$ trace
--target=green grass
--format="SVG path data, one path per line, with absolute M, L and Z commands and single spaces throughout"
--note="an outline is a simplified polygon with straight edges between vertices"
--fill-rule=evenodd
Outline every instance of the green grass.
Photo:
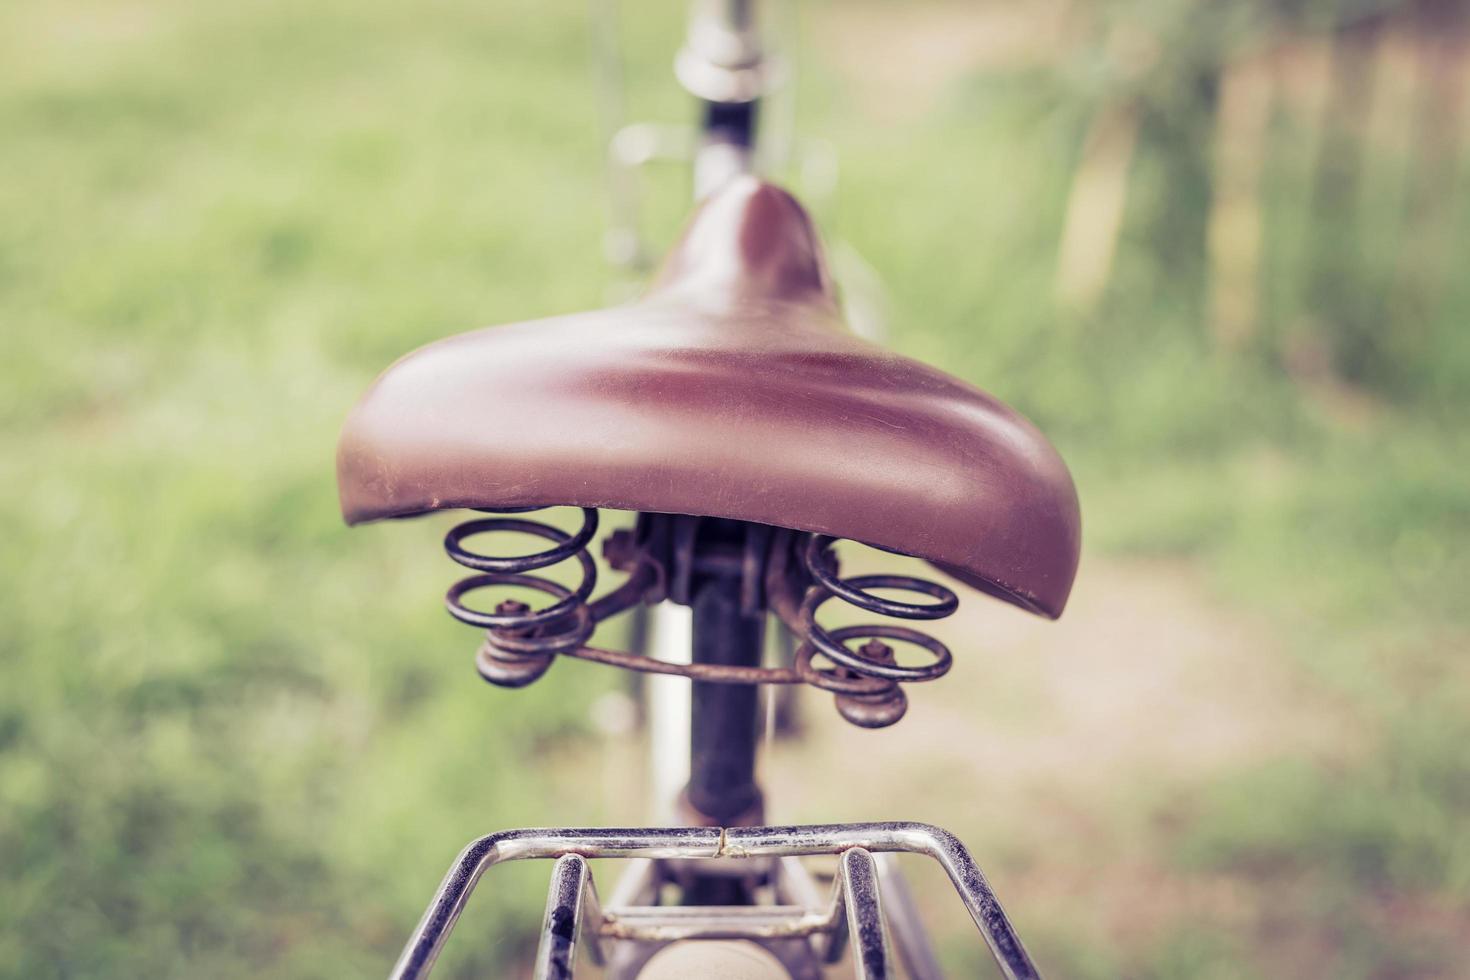
M 163 0 L 14 5 L 0 13 L 0 660 L 0 973 L 11 976 L 341 976 L 381 972 L 458 843 L 492 827 L 605 818 L 575 797 L 580 772 L 554 764 L 591 745 L 582 710 L 609 675 L 569 669 L 518 695 L 494 695 L 473 679 L 469 638 L 435 608 L 447 575 L 434 520 L 347 532 L 337 519 L 331 454 L 342 415 L 374 373 L 403 351 L 458 329 L 599 305 L 606 292 L 598 128 L 584 12 L 524 3 L 202 5 Z M 1091 317 L 1062 316 L 1049 302 L 1056 233 L 1086 107 L 1046 79 L 983 77 L 956 87 L 937 109 L 877 126 L 818 59 L 804 78 L 805 125 L 838 145 L 844 172 L 829 226 L 871 260 L 890 288 L 895 346 L 978 381 L 1030 414 L 1053 436 L 1078 475 L 1091 551 L 1183 556 L 1210 570 L 1219 593 L 1276 621 L 1305 673 L 1341 696 L 1370 747 L 1343 770 L 1306 757 L 1266 761 L 1197 800 L 1170 802 L 1173 865 L 1312 879 L 1291 921 L 1365 934 L 1350 961 L 1418 969 L 1389 932 L 1327 896 L 1382 889 L 1455 910 L 1470 907 L 1470 793 L 1464 764 L 1470 498 L 1465 472 L 1470 296 L 1454 283 L 1424 322 L 1383 322 L 1385 364 L 1368 419 L 1351 423 L 1285 374 L 1274 339 L 1236 356 L 1212 351 L 1165 234 L 1173 208 L 1157 157 L 1145 156 L 1113 291 Z M 1049 939 L 1084 976 L 1101 964 L 1140 961 L 1140 976 L 1237 976 L 1251 960 L 1241 938 L 1198 928 L 1121 959 L 1079 937 Z M 450 977 L 487 969 L 517 950 L 540 905 L 540 879 L 511 877 L 475 902 L 475 943 L 457 944 L 443 969 Z M 633 103 L 637 113 L 676 119 L 688 110 L 664 77 L 679 28 L 675 4 L 628 11 Z M 1283 311 L 1302 305 L 1301 274 L 1283 261 L 1272 287 Z

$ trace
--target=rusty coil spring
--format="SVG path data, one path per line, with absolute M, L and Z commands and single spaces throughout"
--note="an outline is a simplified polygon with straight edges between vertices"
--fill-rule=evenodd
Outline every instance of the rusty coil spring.
M 841 578 L 838 573 L 835 546 L 838 539 L 827 535 L 808 535 L 800 556 L 813 582 L 800 604 L 798 634 L 805 638 L 796 651 L 795 669 L 807 682 L 836 694 L 838 711 L 849 721 L 863 727 L 883 727 L 899 720 L 907 709 L 907 698 L 899 684 L 932 680 L 944 675 L 952 665 L 952 653 L 942 641 L 915 628 L 889 623 L 866 624 L 827 629 L 816 622 L 817 611 L 833 597 L 865 611 L 896 619 L 933 621 L 951 615 L 958 607 L 958 595 L 941 583 L 909 575 L 873 574 Z M 927 650 L 931 660 L 915 666 L 900 665 L 886 639 Z M 874 594 L 875 589 L 904 591 L 931 597 L 932 602 L 905 602 Z M 869 641 L 856 650 L 847 644 L 857 638 Z M 817 656 L 829 661 L 833 667 L 815 666 Z
M 908 575 L 876 574 L 842 577 L 837 570 L 836 538 L 821 534 L 789 535 L 772 554 L 765 573 L 772 607 L 799 641 L 790 667 L 670 663 L 638 653 L 601 649 L 587 644 L 599 622 L 641 603 L 667 596 L 661 564 L 635 552 L 626 582 L 593 601 L 598 569 L 587 548 L 598 530 L 598 511 L 582 507 L 582 526 L 572 533 L 518 515 L 538 508 L 493 511 L 455 526 L 445 537 L 444 549 L 455 562 L 474 571 L 449 588 L 444 603 L 454 619 L 487 631 L 476 655 L 476 668 L 485 680 L 502 687 L 523 687 L 544 675 L 559 654 L 627 669 L 681 675 L 697 681 L 732 684 L 811 684 L 835 695 L 838 711 L 850 722 L 865 727 L 883 727 L 900 720 L 908 706 L 901 684 L 937 679 L 950 669 L 953 657 L 945 643 L 915 628 L 890 622 L 829 628 L 817 623 L 818 610 L 834 597 L 853 607 L 894 619 L 935 620 L 951 615 L 959 605 L 955 592 L 937 582 Z M 495 533 L 520 533 L 546 539 L 552 546 L 531 554 L 500 557 L 469 550 L 466 538 Z M 493 587 L 527 589 L 549 596 L 552 602 L 539 610 L 517 600 L 503 600 L 489 613 L 465 605 L 468 594 Z M 581 576 L 575 589 L 533 572 L 572 560 L 580 566 Z M 929 653 L 927 662 L 917 665 L 900 664 L 887 641 L 911 645 Z M 928 597 L 928 602 L 903 601 L 878 595 L 874 590 L 896 590 Z M 788 558 L 797 558 L 807 574 L 790 576 Z M 859 639 L 868 640 L 859 648 L 849 645 Z
M 517 687 L 529 684 L 546 672 L 556 654 L 580 648 L 590 637 L 597 624 L 588 602 L 597 582 L 596 564 L 586 549 L 598 529 L 598 511 L 584 507 L 582 527 L 571 534 L 542 522 L 509 515 L 540 509 L 535 507 L 491 512 L 497 516 L 477 518 L 459 524 L 448 532 L 443 545 L 452 560 L 477 572 L 456 582 L 445 595 L 445 607 L 456 620 L 488 630 L 486 640 L 476 656 L 477 669 L 487 680 L 502 686 Z M 534 554 L 500 557 L 470 551 L 463 542 L 473 535 L 516 532 L 547 539 L 553 546 Z M 537 611 L 514 599 L 500 602 L 493 613 L 472 609 L 464 604 L 465 595 L 482 589 L 507 586 L 534 590 L 552 597 L 553 603 Z M 575 590 L 545 577 L 529 573 L 561 563 L 575 558 L 583 573 Z

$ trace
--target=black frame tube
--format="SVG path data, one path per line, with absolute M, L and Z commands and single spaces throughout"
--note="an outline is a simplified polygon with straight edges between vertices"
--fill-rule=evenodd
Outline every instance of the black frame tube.
M 758 814 L 762 797 L 754 775 L 760 732 L 759 687 L 754 686 L 692 682 L 690 781 L 686 792 L 690 807 L 711 822 L 727 825 Z M 739 575 L 709 575 L 698 583 L 691 603 L 693 614 L 692 662 L 759 667 L 763 654 L 765 615 L 742 615 Z

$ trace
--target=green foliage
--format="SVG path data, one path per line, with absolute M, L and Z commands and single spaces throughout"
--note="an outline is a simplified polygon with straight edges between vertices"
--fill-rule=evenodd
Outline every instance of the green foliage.
M 1431 697 L 1413 710 L 1395 710 L 1382 724 L 1381 751 L 1361 764 L 1342 771 L 1294 760 L 1280 760 L 1216 788 L 1184 848 L 1187 859 L 1206 864 L 1253 865 L 1271 875 L 1327 874 L 1347 887 L 1402 891 L 1428 890 L 1470 899 L 1470 776 L 1464 765 L 1463 750 L 1470 728 L 1462 698 L 1455 702 L 1442 697 Z
M 598 187 L 581 23 L 499 7 L 439 5 L 433 16 L 341 5 L 256 4 L 249 11 L 162 4 L 124 10 L 98 5 L 7 7 L 2 35 L 43 45 L 44 56 L 1 57 L 0 302 L 7 328 L 0 399 L 0 530 L 7 544 L 0 568 L 0 855 L 0 971 L 11 976 L 337 976 L 379 973 L 459 843 L 496 826 L 548 822 L 560 791 L 540 762 L 581 733 L 585 696 L 602 680 L 576 671 L 524 696 L 498 696 L 473 678 L 470 638 L 440 615 L 433 592 L 447 575 L 430 525 L 348 534 L 337 519 L 332 460 L 337 424 L 372 374 L 405 350 L 457 328 L 596 302 Z M 498 963 L 536 912 L 539 884 L 483 898 L 487 942 L 446 961 L 446 972 Z M 461 84 L 489 63 L 497 74 L 478 87 Z
M 459 842 L 493 827 L 599 819 L 574 797 L 583 774 L 552 762 L 587 744 L 582 708 L 609 677 L 572 669 L 512 696 L 474 682 L 465 631 L 444 620 L 433 594 L 448 577 L 431 521 L 346 533 L 337 520 L 331 460 L 339 420 L 372 375 L 405 350 L 455 330 L 601 303 L 599 134 L 583 16 L 526 3 L 200 5 L 84 3 L 15 3 L 0 12 L 0 541 L 0 973 L 10 976 L 342 976 L 380 972 Z M 1063 315 L 1050 303 L 1056 236 L 1093 98 L 1041 71 L 967 81 L 935 111 L 876 127 L 815 62 L 805 84 L 820 97 L 803 125 L 837 142 L 845 170 L 830 225 L 873 263 L 892 290 L 894 345 L 977 381 L 1031 414 L 1056 440 L 1078 474 L 1090 549 L 1189 556 L 1213 568 L 1220 589 L 1291 624 L 1302 664 L 1373 721 L 1361 761 L 1345 772 L 1291 759 L 1246 773 L 1191 811 L 1178 848 L 1184 864 L 1246 871 L 1310 864 L 1336 883 L 1465 896 L 1464 704 L 1410 696 L 1425 673 L 1449 686 L 1465 623 L 1470 504 L 1464 477 L 1469 287 L 1452 277 L 1431 302 L 1391 304 L 1346 358 L 1370 408 L 1360 422 L 1282 370 L 1323 298 L 1311 281 L 1354 281 L 1384 261 L 1382 248 L 1335 257 L 1362 229 L 1323 230 L 1325 252 L 1271 254 L 1266 341 L 1237 357 L 1214 351 L 1202 326 L 1197 218 L 1208 198 L 1198 141 L 1209 128 L 1156 84 L 1112 292 L 1090 316 Z M 476 942 L 455 946 L 443 970 L 465 976 L 518 954 L 542 881 L 510 875 L 474 903 Z M 666 80 L 679 5 L 627 9 L 633 105 L 675 119 L 685 106 Z M 1234 939 L 1193 931 L 1136 956 L 1140 975 L 1237 975 Z M 1055 936 L 1051 945 L 1084 975 L 1107 975 L 1120 962 L 1086 938 Z M 1316 219 L 1272 204 L 1270 241 L 1300 240 Z M 1267 184 L 1273 203 L 1297 196 L 1285 168 Z

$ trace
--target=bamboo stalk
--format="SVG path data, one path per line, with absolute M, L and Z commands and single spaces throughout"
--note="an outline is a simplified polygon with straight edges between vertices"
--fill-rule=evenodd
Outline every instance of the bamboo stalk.
M 1108 283 L 1125 210 L 1129 176 L 1138 136 L 1139 112 L 1133 102 L 1106 104 L 1093 117 L 1084 144 L 1084 150 L 1069 191 L 1061 241 L 1055 290 L 1058 301 L 1081 312 L 1094 307 Z
M 1245 345 L 1254 337 L 1259 317 L 1259 291 L 1262 235 L 1261 180 L 1267 145 L 1267 132 L 1274 99 L 1274 79 L 1271 64 L 1264 58 L 1252 58 L 1229 66 L 1222 77 L 1219 108 L 1216 119 L 1212 197 L 1207 240 L 1209 271 L 1209 324 L 1216 347 L 1232 351 Z

